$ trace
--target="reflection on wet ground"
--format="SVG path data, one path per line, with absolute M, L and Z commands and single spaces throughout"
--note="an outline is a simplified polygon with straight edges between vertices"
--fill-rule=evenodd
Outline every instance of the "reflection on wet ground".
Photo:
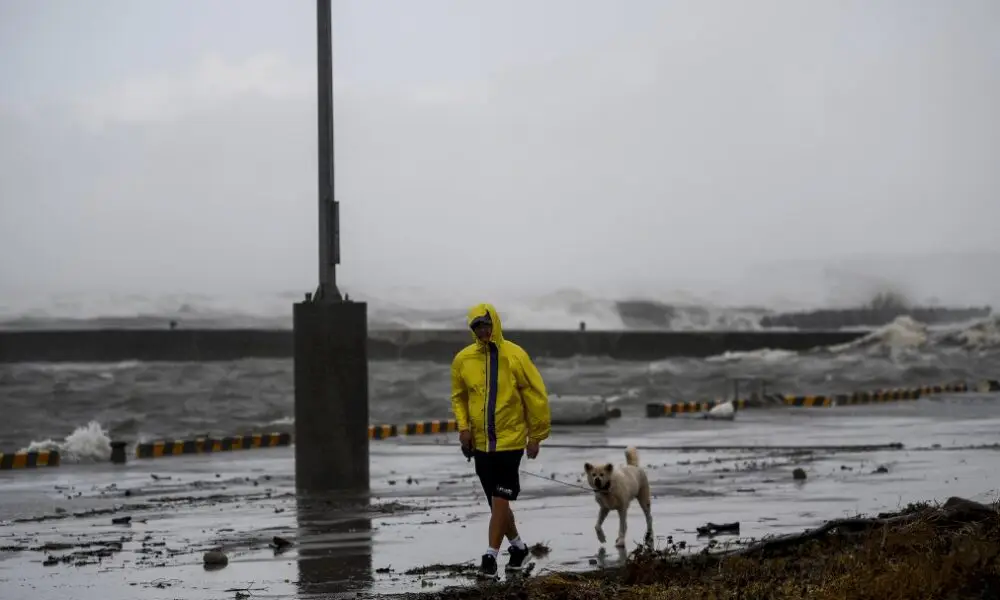
M 372 519 L 368 516 L 358 516 L 368 511 L 368 498 L 351 499 L 314 497 L 298 497 L 296 514 L 297 530 L 297 541 L 296 545 L 298 574 L 297 586 L 301 598 L 320 597 L 351 591 L 356 592 L 368 591 L 372 583 Z
M 393 440 L 372 446 L 370 497 L 295 497 L 291 448 L 279 448 L 224 455 L 176 457 L 114 466 L 105 464 L 0 474 L 0 598 L 125 600 L 161 598 L 212 599 L 250 592 L 254 597 L 315 599 L 345 594 L 379 594 L 432 590 L 469 582 L 468 573 L 483 550 L 488 514 L 471 467 L 456 450 L 454 437 Z M 657 545 L 680 542 L 696 550 L 709 542 L 696 531 L 707 523 L 740 523 L 740 537 L 756 537 L 810 527 L 830 518 L 896 508 L 909 502 L 959 495 L 975 500 L 993 499 L 1000 476 L 996 445 L 977 450 L 971 446 L 995 444 L 1000 419 L 982 398 L 977 404 L 922 414 L 911 405 L 832 410 L 810 418 L 746 411 L 734 423 L 679 419 L 648 421 L 626 419 L 592 431 L 558 431 L 553 443 L 574 447 L 544 449 L 539 460 L 524 463 L 523 493 L 514 507 L 524 539 L 550 548 L 535 555 L 535 573 L 594 568 L 623 560 L 617 549 L 597 541 L 594 528 L 598 508 L 591 494 L 583 489 L 582 462 L 623 462 L 623 452 L 603 446 L 641 444 L 640 459 L 654 485 L 653 511 Z M 676 446 L 882 444 L 902 442 L 903 448 L 839 452 L 745 449 L 737 451 L 681 451 Z M 636 546 L 644 529 L 640 510 L 630 511 L 627 552 Z M 209 570 L 204 566 L 204 553 L 215 550 L 226 554 L 226 566 Z M 806 479 L 794 480 L 792 470 L 803 469 Z M 606 532 L 618 524 L 609 517 Z

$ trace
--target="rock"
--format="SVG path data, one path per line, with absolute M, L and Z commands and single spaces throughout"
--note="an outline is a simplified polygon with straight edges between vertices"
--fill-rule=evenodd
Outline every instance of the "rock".
M 699 536 L 712 536 L 722 534 L 732 534 L 739 535 L 740 531 L 740 523 L 738 522 L 717 524 L 710 522 L 704 526 L 696 528 Z
M 284 550 L 291 546 L 292 546 L 292 542 L 284 538 L 275 535 L 272 539 L 272 547 L 275 551 L 279 552 Z
M 228 563 L 228 558 L 226 554 L 220 551 L 213 550 L 205 553 L 203 557 L 203 562 L 206 567 L 225 567 Z
M 993 507 L 959 497 L 950 497 L 945 503 L 943 507 L 946 512 L 953 516 L 963 516 L 969 521 L 973 522 L 975 521 L 996 518 L 997 510 Z
M 804 470 L 800 468 L 793 469 L 792 475 L 794 480 L 800 480 L 798 481 L 806 480 L 807 476 Z
M 130 524 L 132 517 L 130 516 L 120 517 L 112 518 L 112 524 L 121 525 L 125 525 Z

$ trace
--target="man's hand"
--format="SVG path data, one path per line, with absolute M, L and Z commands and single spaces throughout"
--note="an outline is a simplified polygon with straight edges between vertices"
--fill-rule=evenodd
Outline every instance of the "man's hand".
M 527 444 L 526 451 L 527 457 L 530 459 L 534 459 L 538 456 L 540 449 L 539 441 L 529 440 Z
M 467 461 L 471 461 L 473 457 L 472 438 L 471 431 L 467 430 L 460 431 L 460 442 L 463 455 L 467 458 Z

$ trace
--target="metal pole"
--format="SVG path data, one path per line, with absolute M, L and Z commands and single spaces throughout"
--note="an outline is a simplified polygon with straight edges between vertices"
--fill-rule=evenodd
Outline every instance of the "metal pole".
M 331 0 L 317 0 L 317 62 L 318 112 L 318 176 L 319 216 L 319 287 L 317 300 L 324 302 L 338 302 L 342 299 L 336 282 L 336 266 L 339 262 L 339 207 L 334 197 L 334 139 L 333 120 L 332 21 Z
M 295 484 L 297 489 L 311 494 L 335 492 L 334 499 L 343 500 L 343 491 L 369 492 L 370 487 L 370 462 L 368 432 L 369 416 L 367 303 L 342 300 L 336 285 L 336 266 L 339 262 L 339 232 L 337 204 L 334 197 L 331 0 L 317 0 L 319 191 L 319 231 L 320 285 L 315 298 L 308 297 L 293 307 L 295 415 Z

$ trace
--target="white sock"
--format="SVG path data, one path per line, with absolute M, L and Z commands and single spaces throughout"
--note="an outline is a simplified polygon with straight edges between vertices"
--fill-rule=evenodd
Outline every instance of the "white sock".
M 510 541 L 510 545 L 520 550 L 526 549 L 526 545 L 519 536 L 516 538 Z
M 494 559 L 498 557 L 499 551 L 499 549 L 489 548 L 488 549 L 486 553 L 487 554 L 494 558 Z

